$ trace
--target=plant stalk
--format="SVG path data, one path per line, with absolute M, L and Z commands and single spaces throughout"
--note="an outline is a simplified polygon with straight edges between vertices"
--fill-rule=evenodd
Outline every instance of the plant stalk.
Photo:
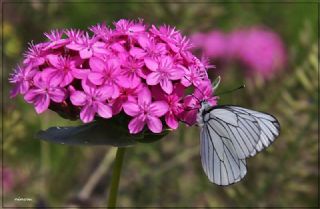
M 111 185 L 108 198 L 108 208 L 115 208 L 116 206 L 117 196 L 120 178 L 122 165 L 125 152 L 126 148 L 124 147 L 119 147 L 117 150 L 116 156 L 114 164 L 113 172 L 112 174 Z

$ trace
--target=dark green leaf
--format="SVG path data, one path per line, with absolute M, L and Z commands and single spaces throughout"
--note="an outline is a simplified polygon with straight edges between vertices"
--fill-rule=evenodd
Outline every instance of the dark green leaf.
M 127 126 L 117 122 L 116 120 L 104 120 L 100 119 L 88 124 L 70 127 L 52 127 L 44 131 L 40 131 L 37 135 L 37 137 L 43 140 L 55 143 L 74 145 L 109 145 L 118 147 L 122 147 L 131 146 L 137 143 L 149 143 L 154 142 L 159 140 L 169 133 L 169 130 L 165 130 L 159 134 L 155 134 L 147 130 L 144 131 L 138 134 L 133 135 L 128 132 Z

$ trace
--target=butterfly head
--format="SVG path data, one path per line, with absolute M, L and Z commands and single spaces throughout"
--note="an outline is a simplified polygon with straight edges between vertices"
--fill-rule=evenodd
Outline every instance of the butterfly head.
M 212 110 L 212 105 L 206 100 L 202 100 L 200 103 L 200 107 L 198 111 L 197 118 L 197 124 L 201 127 L 204 123 L 204 117 L 206 113 L 210 111 L 211 108 Z

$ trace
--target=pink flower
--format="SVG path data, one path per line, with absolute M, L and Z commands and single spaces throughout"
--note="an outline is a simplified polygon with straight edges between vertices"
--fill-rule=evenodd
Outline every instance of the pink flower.
M 48 56 L 47 56 L 49 63 L 53 66 L 50 66 L 44 69 L 44 72 L 49 78 L 51 85 L 56 86 L 64 87 L 68 85 L 73 81 L 75 76 L 76 77 L 81 78 L 84 72 L 80 72 L 83 70 L 77 68 L 76 65 L 77 65 L 82 61 L 79 59 L 77 60 L 73 58 L 73 59 L 69 57 L 64 57 L 56 55 L 50 55 Z
M 197 33 L 192 34 L 190 38 L 192 42 L 196 48 L 203 48 L 205 47 L 204 43 L 207 37 L 207 34 L 203 33 L 201 33 L 197 32 Z
M 130 55 L 134 56 L 134 57 L 139 59 L 144 58 L 148 58 L 152 59 L 165 55 L 167 51 L 166 49 L 166 45 L 163 43 L 156 43 L 156 42 L 153 38 L 149 38 L 144 36 L 140 36 L 138 39 L 138 42 L 141 47 L 132 47 L 130 51 Z
M 191 66 L 188 68 L 186 68 L 182 66 L 179 66 L 184 70 L 185 76 L 181 79 L 181 83 L 186 87 L 188 87 L 192 85 L 197 86 L 199 86 L 203 81 L 207 79 L 207 74 L 205 70 L 200 68 L 196 66 Z
M 156 85 L 160 83 L 161 88 L 166 92 L 166 93 L 171 94 L 173 89 L 172 80 L 177 80 L 181 79 L 184 75 L 184 71 L 182 69 L 175 66 L 171 58 L 167 56 L 162 58 L 157 62 L 151 59 L 145 59 L 146 65 L 152 72 L 148 75 L 146 79 L 148 85 Z
M 73 42 L 72 43 L 77 41 L 77 40 L 83 36 L 84 32 L 78 29 L 67 29 L 65 30 L 64 31 L 64 32 L 67 36 L 69 40 L 69 42 Z
M 129 56 L 123 64 L 122 69 L 122 74 L 125 79 L 128 82 L 123 82 L 123 85 L 127 88 L 134 88 L 141 84 L 141 77 L 143 77 L 142 67 L 144 66 L 144 62 L 142 60 L 136 59 L 130 56 Z
M 139 93 L 137 101 L 130 101 L 126 102 L 123 106 L 125 113 L 133 117 L 128 126 L 130 133 L 135 134 L 140 132 L 146 124 L 151 131 L 155 133 L 160 133 L 162 130 L 162 123 L 159 117 L 163 116 L 168 110 L 168 104 L 163 101 L 159 101 L 151 102 L 151 95 L 150 91 L 146 88 Z
M 12 190 L 15 185 L 15 180 L 14 182 L 15 176 L 15 172 L 11 168 L 4 166 L 0 169 L 0 171 L 2 175 L 2 183 L 4 192 L 8 192 L 12 191 Z
M 115 59 L 110 59 L 107 63 L 98 58 L 94 57 L 90 60 L 89 64 L 93 72 L 89 73 L 88 78 L 93 84 L 98 85 L 103 85 L 108 92 L 108 96 L 114 98 L 118 97 L 119 95 L 119 86 L 125 86 L 124 82 L 128 82 L 121 75 L 120 65 L 119 60 Z
M 254 28 L 244 31 L 237 31 L 233 32 L 230 36 L 231 43 L 234 44 L 229 47 L 232 54 L 246 65 L 250 68 L 249 74 L 257 74 L 261 75 L 265 78 L 270 78 L 279 70 L 283 69 L 285 65 L 286 61 L 286 55 L 283 43 L 279 36 L 275 32 L 268 30 L 260 28 Z
M 115 34 L 120 35 L 126 35 L 130 37 L 134 37 L 141 33 L 145 31 L 145 27 L 142 21 L 136 22 L 123 19 L 120 19 L 120 20 L 114 23 L 115 27 Z
M 24 99 L 29 103 L 31 103 L 35 105 L 35 109 L 38 114 L 39 114 L 47 110 L 50 104 L 50 100 L 54 101 L 52 102 L 60 103 L 64 101 L 66 97 L 66 90 L 63 88 L 58 87 L 54 86 L 50 86 L 48 79 L 43 73 L 39 73 L 34 77 L 33 82 L 34 80 L 34 86 L 24 95 Z
M 167 102 L 169 107 L 168 111 L 165 116 L 165 120 L 167 125 L 171 128 L 173 129 L 177 129 L 178 127 L 180 114 L 183 112 L 183 105 L 181 102 L 181 100 L 184 94 L 184 91 L 185 87 L 178 83 L 179 84 L 174 85 L 174 88 L 172 94 L 167 95 L 169 94 L 164 93 L 160 87 L 158 85 L 154 87 L 152 92 L 154 96 L 157 100 L 162 100 Z
M 176 36 L 175 40 L 175 44 L 178 49 L 180 50 L 177 50 L 181 53 L 188 52 L 188 50 L 190 50 L 193 46 L 193 45 L 190 40 L 190 38 L 189 40 L 186 36 L 182 36 L 180 33 Z
M 82 30 L 72 29 L 53 30 L 45 35 L 49 40 L 35 45 L 31 43 L 22 65 L 16 69 L 9 79 L 12 84 L 11 97 L 22 94 L 27 102 L 34 104 L 37 113 L 41 113 L 49 108 L 67 118 L 73 119 L 79 117 L 85 123 L 91 122 L 97 117 L 107 118 L 116 117 L 130 117 L 131 121 L 128 125 L 130 133 L 137 133 L 143 130 L 146 124 L 151 132 L 158 133 L 162 131 L 163 122 L 172 129 L 178 128 L 179 121 L 185 116 L 187 120 L 193 122 L 187 117 L 193 117 L 193 112 L 183 106 L 194 109 L 199 107 L 199 102 L 194 97 L 184 97 L 183 93 L 188 87 L 202 89 L 201 91 L 195 90 L 194 94 L 201 99 L 207 98 L 215 101 L 210 92 L 211 85 L 206 71 L 209 65 L 193 55 L 190 50 L 192 45 L 188 38 L 173 27 L 164 25 L 159 27 L 145 25 L 142 20 L 134 21 L 122 19 L 114 23 L 114 28 L 108 27 L 105 23 L 97 24 L 88 28 L 93 34 Z M 200 94 L 206 94 L 202 98 Z
M 214 30 L 207 34 L 197 33 L 192 36 L 192 40 L 197 48 L 202 50 L 205 55 L 213 59 L 219 59 L 223 61 L 238 60 L 248 68 L 247 75 L 255 75 L 253 74 L 261 75 L 263 78 L 268 79 L 274 76 L 276 72 L 284 68 L 286 63 L 286 51 L 283 42 L 277 33 L 265 28 L 256 27 L 245 29 L 238 29 L 228 34 L 226 34 L 218 30 Z
M 219 58 L 225 58 L 227 55 L 229 45 L 228 44 L 228 40 L 227 35 L 226 35 L 218 30 L 214 30 L 207 34 L 194 34 L 191 39 L 192 39 L 196 48 L 202 48 L 203 50 L 204 55 L 210 57 L 214 59 Z
M 87 123 L 92 122 L 96 113 L 100 116 L 104 118 L 111 118 L 112 116 L 112 111 L 111 106 L 106 103 L 106 101 L 109 96 L 109 89 L 105 89 L 105 87 L 102 87 L 98 88 L 92 84 L 87 80 L 83 80 L 82 83 L 82 87 L 84 91 L 73 91 L 71 94 L 70 99 L 73 105 L 80 106 L 82 107 L 80 114 L 80 119 L 85 123 Z
M 83 59 L 87 59 L 93 57 L 91 56 L 96 56 L 101 57 L 105 54 L 108 54 L 108 50 L 104 47 L 106 47 L 106 44 L 102 42 L 96 40 L 96 38 L 94 38 L 90 39 L 89 35 L 87 34 L 79 38 L 74 42 L 67 45 L 66 46 L 67 48 L 72 50 L 79 51 L 80 57 Z
M 64 32 L 63 30 L 53 30 L 49 33 L 44 33 L 44 35 L 51 41 L 49 41 L 47 46 L 43 49 L 45 50 L 50 49 L 56 49 L 62 47 L 68 43 L 70 41 L 66 39 L 62 39 L 62 36 Z
M 38 71 L 34 68 L 31 69 L 21 68 L 19 65 L 15 70 L 13 74 L 12 73 L 9 79 L 10 83 L 14 84 L 13 90 L 12 88 L 10 92 L 10 97 L 12 98 L 18 95 L 19 94 L 25 94 L 29 89 L 30 88 L 33 77 L 35 76 Z
M 112 106 L 113 111 L 113 115 L 120 113 L 123 108 L 123 104 L 129 101 L 135 100 L 135 98 L 137 98 L 139 92 L 144 88 L 146 88 L 145 85 L 141 84 L 139 84 L 139 85 L 133 88 L 125 88 L 121 87 L 120 90 L 119 96 L 113 101 Z
M 201 83 L 196 87 L 194 92 L 193 95 L 186 96 L 184 100 L 185 111 L 181 114 L 182 121 L 187 122 L 188 125 L 192 125 L 196 123 L 196 116 L 198 111 L 201 106 L 201 102 L 205 100 L 209 102 L 212 106 L 216 106 L 217 104 L 217 97 L 213 96 L 213 90 L 210 81 L 206 81 Z
M 150 30 L 150 32 L 154 34 L 154 35 L 158 37 L 163 41 L 168 44 L 168 45 L 174 52 L 178 52 L 179 50 L 179 48 L 174 44 L 176 44 L 177 36 L 178 36 L 180 32 L 175 29 L 175 27 L 171 27 L 166 25 L 160 26 L 159 29 L 155 26 L 153 24 L 152 27 Z
M 97 24 L 93 26 L 92 25 L 89 29 L 95 34 L 95 36 L 103 40 L 104 41 L 108 41 L 111 34 L 112 34 L 112 30 L 107 27 L 105 23 L 100 23 L 102 24 Z
M 44 49 L 44 47 L 48 44 L 40 44 L 34 45 L 33 43 L 29 43 L 29 47 L 27 52 L 24 54 L 25 58 L 23 62 L 24 65 L 26 65 L 26 68 L 34 68 L 44 64 L 46 60 L 47 53 Z

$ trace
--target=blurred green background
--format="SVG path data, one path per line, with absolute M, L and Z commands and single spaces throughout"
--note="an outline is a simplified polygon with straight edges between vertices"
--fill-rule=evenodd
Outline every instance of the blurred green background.
M 171 207 L 220 207 L 229 206 L 256 207 L 260 206 L 289 207 L 314 207 L 318 206 L 318 146 L 317 142 L 318 132 L 318 74 L 318 5 L 314 3 L 146 3 L 64 3 L 48 3 L 33 1 L 22 3 L 3 3 L 3 78 L 4 82 L 3 97 L 4 113 L 3 130 L 3 167 L 8 173 L 4 179 L 9 186 L 4 192 L 4 206 L 43 206 L 50 207 L 76 206 L 81 207 L 96 206 L 105 207 L 110 184 L 115 147 L 78 147 L 50 144 L 40 141 L 34 137 L 38 130 L 57 125 L 79 124 L 63 120 L 53 112 L 47 112 L 38 116 L 31 105 L 26 104 L 21 97 L 12 100 L 8 98 L 9 84 L 7 79 L 10 72 L 20 61 L 29 41 L 41 42 L 45 40 L 43 33 L 54 28 L 78 28 L 85 29 L 89 26 L 104 21 L 109 24 L 121 18 L 142 18 L 148 23 L 174 25 L 185 34 L 191 34 L 198 31 L 206 32 L 214 28 L 228 32 L 239 27 L 247 27 L 257 25 L 267 26 L 279 34 L 285 42 L 288 58 L 287 68 L 272 80 L 265 81 L 255 78 L 248 78 L 238 72 L 240 67 L 231 67 L 223 75 L 219 91 L 224 91 L 245 83 L 246 89 L 222 96 L 219 104 L 233 104 L 271 113 L 279 119 L 281 126 L 281 136 L 269 148 L 248 161 L 248 175 L 240 182 L 228 187 L 220 187 L 210 183 L 202 170 L 199 153 L 199 131 L 197 127 L 187 127 L 181 124 L 180 128 L 162 140 L 152 144 L 142 144 L 127 149 L 119 189 L 118 206 Z M 18 197 L 32 198 L 31 202 L 14 201 Z

